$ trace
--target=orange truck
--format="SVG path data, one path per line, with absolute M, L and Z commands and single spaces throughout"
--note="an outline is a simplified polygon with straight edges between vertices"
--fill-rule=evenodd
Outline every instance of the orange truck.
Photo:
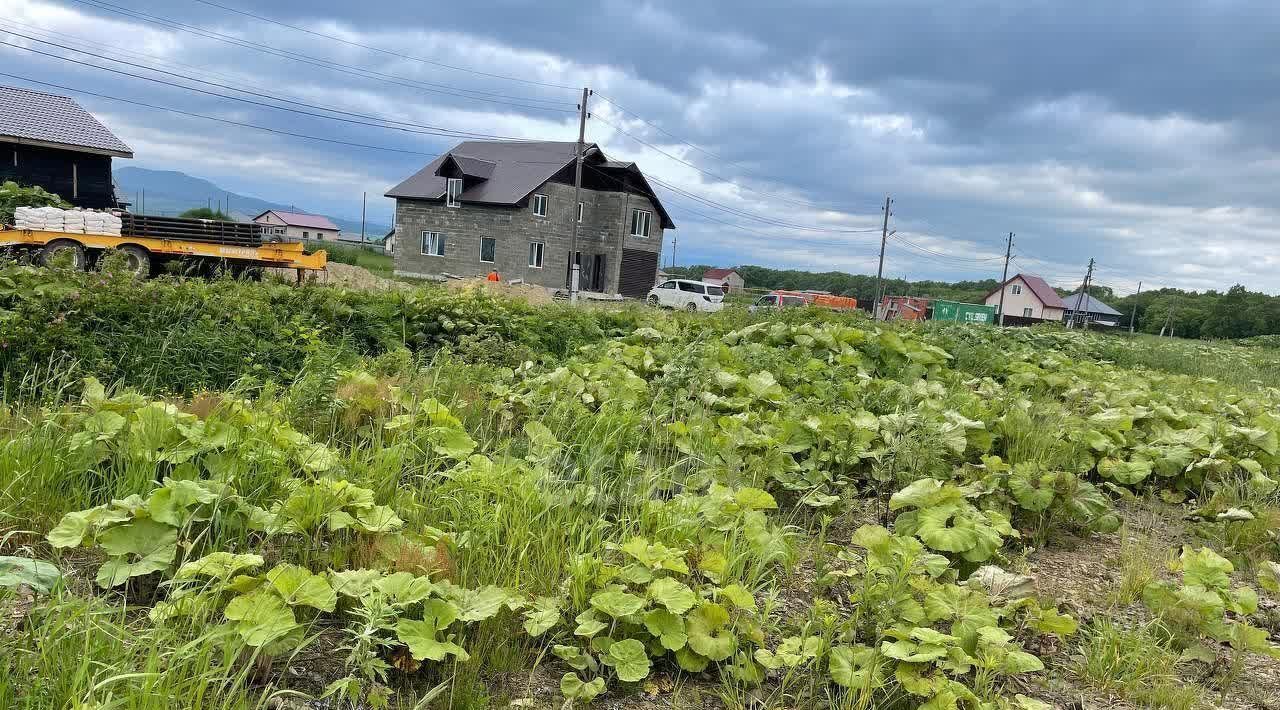
M 857 309 L 858 305 L 856 298 L 834 295 L 827 293 L 804 291 L 775 290 L 759 298 L 750 308 L 752 312 L 763 309 L 778 309 L 803 306 L 813 306 L 845 311 Z

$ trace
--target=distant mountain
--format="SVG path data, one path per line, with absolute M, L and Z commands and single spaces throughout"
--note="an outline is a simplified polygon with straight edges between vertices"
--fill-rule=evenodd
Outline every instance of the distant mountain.
M 145 209 L 147 214 L 175 216 L 187 209 L 210 206 L 218 208 L 220 199 L 225 212 L 229 201 L 232 218 L 247 221 L 267 210 L 281 210 L 324 214 L 340 227 L 344 238 L 359 238 L 361 227 L 360 220 L 310 209 L 303 205 L 288 205 L 230 192 L 207 180 L 176 171 L 160 171 L 134 167 L 122 167 L 113 172 L 119 192 L 133 204 L 133 210 Z M 380 239 L 390 230 L 390 226 L 370 221 L 366 226 L 365 232 L 370 241 Z M 145 190 L 145 204 L 140 205 L 136 202 Z

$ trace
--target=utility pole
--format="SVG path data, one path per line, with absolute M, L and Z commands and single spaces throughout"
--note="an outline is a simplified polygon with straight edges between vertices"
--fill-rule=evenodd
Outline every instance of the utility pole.
M 1088 330 L 1088 310 L 1085 311 L 1084 319 L 1080 320 L 1080 311 L 1082 304 L 1087 308 L 1087 300 L 1089 297 L 1089 289 L 1092 273 L 1094 268 L 1095 260 L 1091 257 L 1087 270 L 1080 292 L 1077 295 L 1075 306 L 1072 311 L 1071 318 L 1071 326 L 1073 326 L 1079 321 L 1084 329 Z
M 875 292 L 875 298 L 872 311 L 875 319 L 879 320 L 880 308 L 884 261 L 888 232 L 887 226 L 892 202 L 891 197 L 887 196 L 884 208 L 884 212 L 882 228 L 882 241 L 880 250 Z
M 672 240 L 672 255 L 671 268 L 675 268 L 677 264 L 677 249 L 678 239 L 676 234 L 673 229 Z
M 581 189 L 585 135 L 585 127 L 588 114 L 588 99 L 591 92 L 589 88 L 584 87 L 581 102 L 579 106 L 580 114 L 579 134 L 576 146 L 576 161 L 573 205 L 568 212 L 572 221 L 572 234 L 570 254 L 571 271 L 570 280 L 570 303 L 577 303 L 580 281 L 580 265 L 577 252 L 578 239 L 580 224 L 578 217 L 581 194 Z
M 1136 318 L 1137 298 L 1140 294 L 1142 289 L 1142 282 L 1139 280 L 1135 297 L 1135 301 L 1131 313 L 1131 317 L 1129 327 L 1129 332 L 1131 336 L 1134 332 L 1135 322 Z
M 232 214 L 231 201 L 231 193 L 227 192 L 225 196 L 226 196 L 226 215 L 228 219 L 234 221 Z
M 999 325 L 1003 326 L 1004 322 L 1005 308 L 1004 310 L 1005 286 L 1008 279 L 1007 275 L 1009 263 L 1011 255 L 1012 242 L 1015 234 L 1010 232 L 1008 238 L 1003 270 L 1000 285 L 999 316 Z
M 364 244 L 366 240 L 366 224 L 367 202 L 367 190 L 362 195 L 362 212 L 361 243 Z

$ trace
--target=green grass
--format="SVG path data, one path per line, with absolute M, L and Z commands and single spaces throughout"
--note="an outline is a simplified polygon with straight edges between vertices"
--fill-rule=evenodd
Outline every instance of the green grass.
M 70 573 L 65 586 L 35 600 L 17 633 L 0 633 L 0 708 L 259 708 L 291 694 L 318 694 L 329 682 L 356 676 L 361 702 L 378 707 L 499 708 L 525 697 L 554 708 L 559 678 L 570 668 L 550 647 L 577 644 L 604 659 L 608 642 L 585 642 L 593 593 L 649 584 L 622 547 L 639 536 L 685 564 L 659 568 L 729 610 L 732 583 L 749 591 L 758 611 L 734 616 L 735 655 L 703 672 L 685 673 L 659 644 L 646 681 L 623 683 L 607 664 L 579 672 L 609 680 L 607 701 L 692 707 L 719 699 L 728 707 L 916 707 L 911 671 L 882 653 L 884 687 L 852 692 L 834 683 L 828 655 L 757 681 L 723 670 L 790 636 L 812 634 L 837 647 L 911 633 L 951 634 L 947 605 L 980 605 L 960 586 L 923 604 L 909 600 L 914 586 L 944 583 L 902 575 L 885 618 L 867 618 L 850 595 L 874 585 L 849 573 L 869 551 L 851 544 L 860 525 L 928 514 L 888 505 L 893 494 L 927 476 L 960 493 L 948 505 L 1012 525 L 989 558 L 967 559 L 956 552 L 965 537 L 924 535 L 909 542 L 947 585 L 986 563 L 1022 571 L 1069 532 L 1089 545 L 1090 534 L 1061 507 L 1023 508 L 1001 477 L 1001 462 L 1072 472 L 1112 497 L 1203 484 L 1226 501 L 1264 508 L 1271 498 L 1247 496 L 1225 464 L 1250 456 L 1274 464 L 1241 430 L 1270 426 L 1280 393 L 1128 368 L 1190 365 L 1147 352 L 1166 343 L 1120 343 L 1084 334 L 904 325 L 880 332 L 862 317 L 799 310 L 756 317 L 737 309 L 711 317 L 632 308 L 616 312 L 529 307 L 434 289 L 367 295 L 326 288 L 163 279 L 147 283 L 6 269 L 0 282 L 0 321 L 10 339 L 0 355 L 0 553 L 49 559 Z M 219 478 L 246 503 L 270 510 L 296 487 L 340 480 L 368 490 L 404 522 L 402 533 L 357 532 L 343 519 L 297 532 L 253 532 L 227 508 L 181 523 L 179 562 L 213 551 L 261 554 L 264 570 L 288 562 L 320 575 L 345 568 L 408 572 L 475 591 L 494 585 L 526 597 L 553 597 L 562 604 L 560 622 L 542 638 L 524 632 L 522 612 L 507 608 L 448 630 L 472 660 L 407 663 L 397 636 L 345 597 L 331 609 L 300 612 L 308 640 L 298 649 L 255 658 L 215 598 L 197 623 L 152 623 L 148 608 L 178 592 L 171 569 L 108 591 L 92 585 L 106 545 L 54 550 L 43 537 L 67 513 L 153 491 L 164 479 Z M 1166 556 L 1146 524 L 1131 517 L 1122 542 L 1116 599 L 1100 600 L 1078 638 L 1050 640 L 1012 610 L 1003 613 L 1010 648 L 1075 650 L 1043 657 L 1047 671 L 1152 707 L 1197 708 L 1202 691 L 1157 631 L 1110 614 L 1136 601 Z M 1103 480 L 1097 462 L 1148 455 L 1172 434 L 1200 433 L 1217 443 L 1205 481 L 1191 479 L 1184 468 L 1137 482 Z M 948 676 L 992 700 L 1037 686 L 1044 675 L 951 670 Z M 1258 554 L 1271 519 L 1244 535 L 1213 540 Z M 604 637 L 646 633 L 638 618 L 609 618 Z M 115 399 L 99 401 L 84 375 L 101 375 Z M 23 598 L 0 590 L 0 626 Z M 426 605 L 417 602 L 390 617 L 421 622 Z M 332 454 L 331 464 L 314 471 L 299 452 Z M 286 512 L 301 516 L 328 503 L 319 495 Z M 158 521 L 167 509 L 149 503 L 137 516 Z M 374 684 L 380 662 L 400 664 Z M 1137 348 L 1116 365 L 1119 347 Z
M 1169 710 L 1194 710 L 1204 705 L 1203 693 L 1197 686 L 1182 682 L 1187 672 L 1179 665 L 1177 653 L 1161 643 L 1156 635 L 1144 628 L 1129 630 L 1103 618 L 1083 630 L 1073 671 L 1079 680 L 1102 691 L 1117 692 L 1141 706 Z

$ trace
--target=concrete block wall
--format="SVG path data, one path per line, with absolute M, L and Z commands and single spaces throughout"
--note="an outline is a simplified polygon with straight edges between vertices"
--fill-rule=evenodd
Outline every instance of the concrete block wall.
M 457 208 L 446 207 L 442 201 L 397 200 L 396 219 L 395 270 L 402 275 L 435 278 L 447 273 L 465 277 L 483 276 L 495 269 L 504 280 L 520 279 L 550 288 L 565 287 L 573 225 L 576 214 L 572 186 L 550 181 L 534 192 L 548 196 L 547 216 L 534 215 L 531 198 L 517 207 L 464 204 Z M 596 254 L 603 255 L 605 267 L 600 289 L 607 293 L 616 293 L 623 248 L 661 252 L 663 231 L 660 220 L 650 201 L 643 196 L 583 189 L 580 200 L 585 203 L 584 219 L 579 228 L 578 251 L 582 252 L 583 289 L 591 289 L 590 273 Z M 630 238 L 631 208 L 646 209 L 653 213 L 649 238 Z M 444 256 L 422 254 L 423 231 L 442 233 L 446 242 Z M 495 263 L 480 262 L 481 239 L 490 236 L 496 239 Z M 545 244 L 542 269 L 529 266 L 529 243 L 540 242 Z

